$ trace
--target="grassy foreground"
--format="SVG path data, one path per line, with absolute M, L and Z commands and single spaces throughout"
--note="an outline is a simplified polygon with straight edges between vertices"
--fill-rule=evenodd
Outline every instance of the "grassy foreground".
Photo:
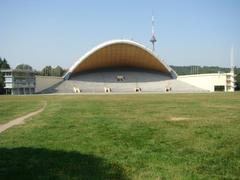
M 240 173 L 240 93 L 220 93 L 218 94 L 170 94 L 148 95 L 123 95 L 101 96 L 34 96 L 20 97 L 4 96 L 0 97 L 0 119 L 6 121 L 29 111 L 29 107 L 33 109 L 40 107 L 43 101 L 47 101 L 47 107 L 42 113 L 34 117 L 25 124 L 13 128 L 0 134 L 0 179 L 203 179 L 239 179 Z M 24 102 L 20 110 L 16 111 L 19 102 Z M 8 116 L 4 110 L 8 110 Z
M 25 115 L 26 114 L 36 110 L 40 108 L 42 104 L 39 100 L 35 100 L 35 98 L 24 98 L 20 96 L 15 96 L 14 98 L 8 97 L 7 96 L 3 98 L 0 95 L 0 124 L 3 124 L 14 118 Z

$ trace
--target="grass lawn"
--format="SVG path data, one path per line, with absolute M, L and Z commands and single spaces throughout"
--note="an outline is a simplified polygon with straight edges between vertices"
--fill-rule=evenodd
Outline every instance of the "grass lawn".
M 215 94 L 166 94 L 132 95 L 66 96 L 14 96 L 0 96 L 0 122 L 8 120 L 41 106 L 42 102 L 47 101 L 47 107 L 42 113 L 34 117 L 25 124 L 10 129 L 0 134 L 0 179 L 239 179 L 240 173 L 240 93 L 217 93 Z M 23 104 L 19 110 L 14 109 L 20 101 Z M 2 110 L 7 110 L 8 115 Z
M 43 103 L 38 100 L 36 100 L 33 98 L 29 96 L 24 98 L 20 96 L 4 96 L 6 97 L 0 96 L 0 124 L 3 124 L 17 117 L 22 116 L 28 113 L 36 110 L 40 108 Z

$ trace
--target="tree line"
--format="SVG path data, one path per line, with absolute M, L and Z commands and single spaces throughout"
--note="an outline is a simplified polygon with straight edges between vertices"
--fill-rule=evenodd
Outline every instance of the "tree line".
M 33 70 L 33 68 L 29 65 L 25 64 L 21 64 L 17 66 L 16 69 L 21 70 L 25 70 L 34 71 L 35 73 L 35 75 L 46 76 L 55 76 L 59 77 L 63 76 L 66 72 L 67 70 L 64 69 L 60 66 L 53 67 L 51 66 L 45 66 L 42 70 L 38 71 L 40 70 Z
M 45 66 L 42 70 L 38 71 L 40 70 L 33 70 L 32 66 L 25 64 L 19 64 L 21 65 L 17 65 L 15 69 L 29 71 L 34 71 L 35 75 L 46 76 L 56 76 L 60 77 L 64 75 L 65 74 L 67 70 L 64 69 L 60 66 L 53 67 L 51 66 Z
M 56 66 L 55 68 L 51 66 L 46 66 L 40 71 L 36 71 L 37 76 L 38 75 L 45 76 L 56 76 L 60 77 L 64 75 L 67 71 L 68 70 L 64 69 L 60 66 Z
M 230 72 L 230 68 L 221 67 L 215 66 L 171 66 L 171 68 L 175 70 L 178 75 L 184 75 L 197 74 L 214 73 L 221 72 L 226 73 Z M 240 73 L 240 68 L 235 68 L 235 72 L 236 74 Z

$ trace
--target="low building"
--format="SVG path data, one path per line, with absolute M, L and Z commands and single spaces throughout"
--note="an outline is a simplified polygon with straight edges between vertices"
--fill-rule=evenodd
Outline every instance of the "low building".
M 230 92 L 234 92 L 235 86 L 235 77 L 234 72 L 231 71 L 230 73 L 224 73 L 218 72 L 220 73 L 201 74 L 186 75 L 178 76 L 178 80 L 180 80 L 184 82 L 195 86 L 199 88 L 207 90 L 211 92 L 219 91 Z
M 5 70 L 1 70 L 2 74 L 3 72 L 4 80 L 4 85 L 5 83 L 6 94 L 18 95 L 25 94 L 31 94 L 35 93 L 35 75 L 33 71 L 26 70 L 12 69 L 9 69 Z

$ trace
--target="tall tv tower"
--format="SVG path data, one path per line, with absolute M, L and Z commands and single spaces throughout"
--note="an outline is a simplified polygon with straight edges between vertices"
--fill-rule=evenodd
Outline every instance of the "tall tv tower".
M 231 68 L 231 72 L 234 73 L 234 47 L 232 44 L 230 55 L 230 62 Z
M 152 51 L 155 51 L 155 43 L 157 42 L 154 29 L 154 16 L 152 16 L 152 36 L 150 40 L 150 41 L 152 44 Z

